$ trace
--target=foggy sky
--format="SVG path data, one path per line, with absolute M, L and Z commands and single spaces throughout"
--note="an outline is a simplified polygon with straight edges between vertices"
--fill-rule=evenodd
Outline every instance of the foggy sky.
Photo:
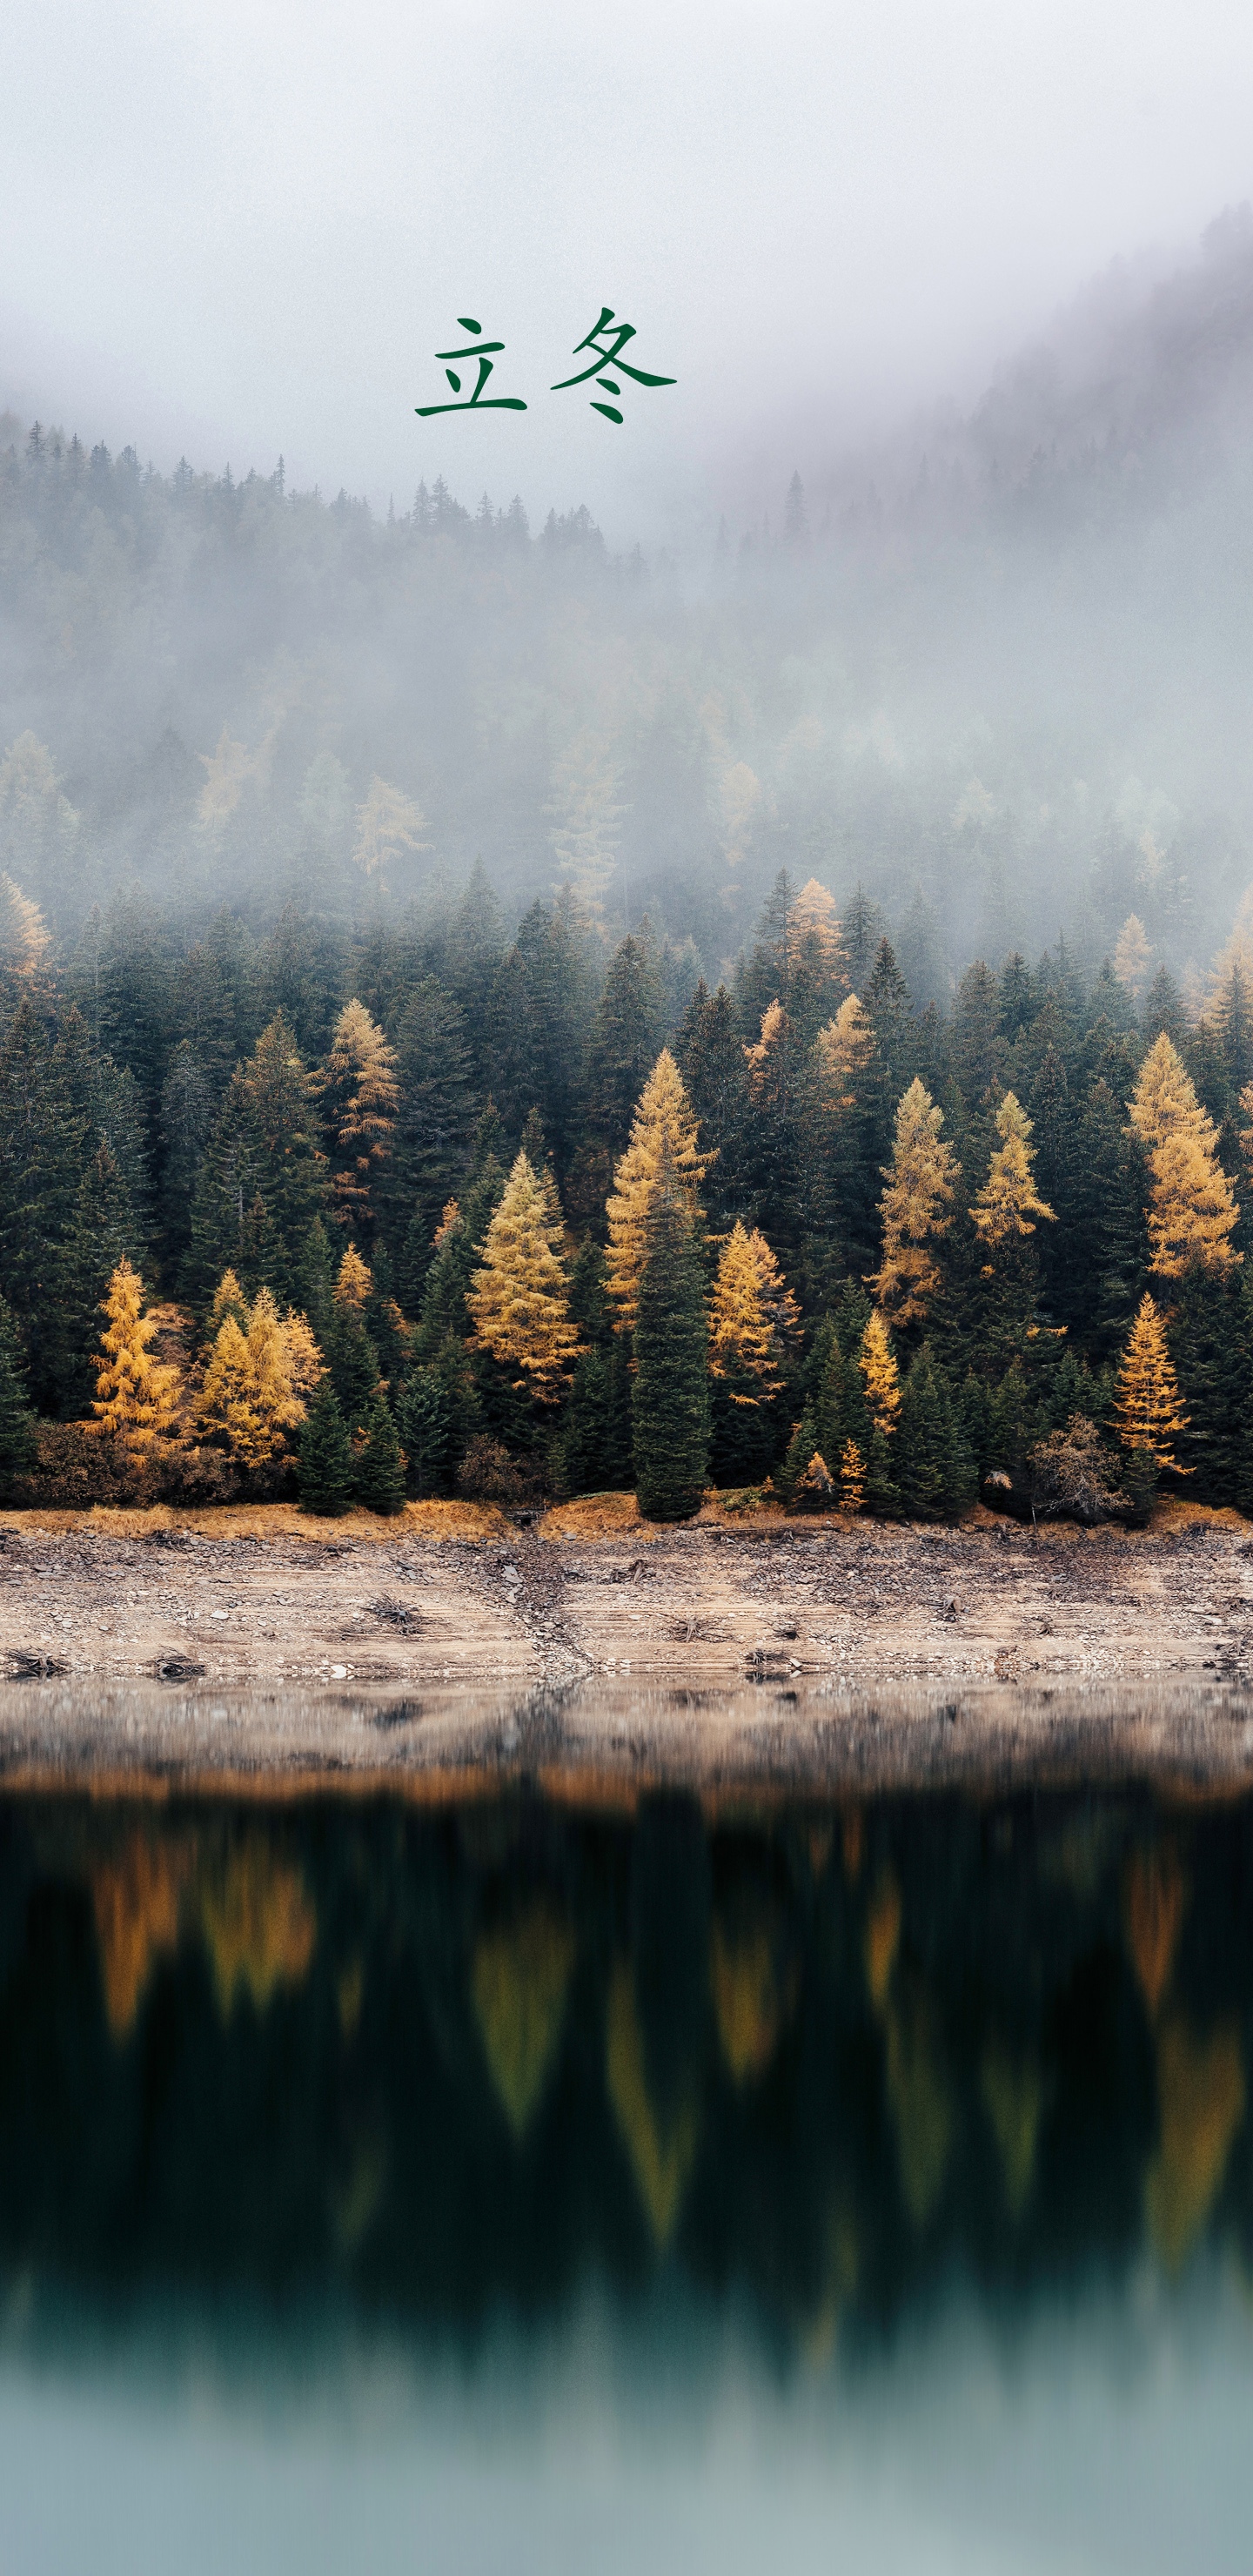
M 973 396 L 994 362 L 1091 276 L 1128 252 L 1171 257 L 1223 207 L 1253 192 L 1249 118 L 1253 17 L 1231 0 L 896 0 L 830 6 L 571 7 L 386 5 L 379 0 L 223 0 L 212 12 L 175 0 L 48 0 L 0 14 L 0 402 L 172 463 L 269 471 L 282 449 L 291 479 L 406 507 L 420 475 L 503 502 L 519 489 L 533 513 L 585 499 L 616 541 L 676 531 L 695 514 L 744 516 L 796 463 L 812 475 L 840 443 L 919 401 Z M 586 392 L 549 393 L 604 301 L 638 326 L 637 362 L 680 381 L 670 392 L 630 391 L 620 431 L 590 411 Z M 529 411 L 419 423 L 413 407 L 445 392 L 434 358 L 467 312 L 507 344 L 492 391 L 524 394 Z

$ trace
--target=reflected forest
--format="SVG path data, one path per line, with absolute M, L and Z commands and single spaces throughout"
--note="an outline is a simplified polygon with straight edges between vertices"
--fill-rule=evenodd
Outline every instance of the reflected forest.
M 630 2309 L 666 2268 L 706 2307 L 745 2302 L 766 2347 L 787 2362 L 881 2350 L 961 2280 L 996 2322 L 1096 2282 L 1119 2290 L 1149 2261 L 1169 2283 L 1205 2248 L 1248 2273 L 1253 2256 L 1253 2152 L 1243 2118 L 1252 2030 L 1247 1804 L 1171 1809 L 1144 1792 L 1044 1794 L 985 1804 L 938 1796 L 716 1812 L 681 1794 L 645 1795 L 630 1812 L 577 1807 L 521 1785 L 466 1803 L 216 1800 L 177 1793 L 163 1804 L 7 1794 L 0 1808 L 0 2059 L 0 2263 L 50 2330 L 66 2293 L 110 2318 L 168 2293 L 211 2316 L 241 2298 L 304 2321 L 318 2308 L 468 2350 L 500 2314 L 559 2320 L 599 2283 Z

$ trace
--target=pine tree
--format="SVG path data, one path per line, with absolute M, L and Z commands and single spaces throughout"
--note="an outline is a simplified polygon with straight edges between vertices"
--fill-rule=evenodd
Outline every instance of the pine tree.
M 654 950 L 636 937 L 627 936 L 612 957 L 597 1010 L 588 1059 L 588 1121 L 615 1159 L 622 1153 L 629 1137 L 635 1105 L 657 1058 L 663 1030 L 663 995 Z
M 404 1510 L 405 1476 L 401 1448 L 393 1418 L 381 1391 L 376 1391 L 364 1423 L 364 1438 L 354 1456 L 354 1479 L 356 1498 L 367 1509 L 382 1516 L 392 1516 Z
M 881 1314 L 874 1310 L 867 1322 L 859 1350 L 858 1365 L 865 1391 L 866 1408 L 872 1427 L 888 1439 L 895 1430 L 901 1404 L 899 1374 L 888 1331 Z
M 441 1211 L 455 1192 L 469 1152 L 473 1109 L 470 1048 L 464 1017 L 459 1004 L 433 975 L 420 980 L 406 1006 L 397 1030 L 398 1103 L 391 1158 L 384 1175 L 388 1238 L 399 1265 L 400 1294 L 407 1312 L 415 1314 Z
M 701 1508 L 706 1481 L 709 1432 L 708 1397 L 708 1335 L 700 1261 L 696 1246 L 689 1177 L 663 1135 L 656 1174 L 643 1225 L 643 1259 L 638 1284 L 634 1333 L 633 1444 L 637 1502 L 643 1516 L 663 1521 L 687 1520 Z
M 801 1130 L 803 1103 L 802 1050 L 794 1022 L 776 997 L 761 1017 L 759 1042 L 744 1049 L 750 1097 L 750 1145 L 749 1173 L 758 1220 L 775 1239 L 796 1250 L 801 1237 Z
M 0 1498 L 10 1499 L 15 1479 L 36 1462 L 37 1446 L 34 1417 L 29 1404 L 25 1356 L 14 1317 L 7 1303 L 0 1297 Z
M 100 1338 L 104 1359 L 97 1372 L 94 1414 L 109 1434 L 136 1456 L 141 1456 L 156 1443 L 174 1438 L 177 1430 L 179 1388 L 176 1370 L 153 1359 L 149 1348 L 158 1328 L 151 1312 L 143 1309 L 143 1281 L 124 1258 L 113 1272 L 103 1306 L 108 1320 Z
M 473 1272 L 466 1300 L 475 1330 L 472 1347 L 487 1353 L 511 1373 L 514 1388 L 523 1388 L 540 1403 L 552 1404 L 562 1396 L 581 1347 L 569 1310 L 569 1288 L 561 1252 L 560 1214 L 524 1152 L 520 1150 L 487 1233 L 482 1264 Z
M 1038 1289 L 1038 1262 L 1034 1240 L 1037 1218 L 1053 1224 L 1056 1213 L 1035 1188 L 1031 1142 L 1032 1124 L 1012 1091 L 1006 1092 L 996 1113 L 995 1130 L 1001 1140 L 991 1157 L 988 1176 L 974 1201 L 970 1216 L 984 1256 L 981 1268 L 984 1350 L 993 1363 L 1003 1365 L 1013 1351 L 1022 1347 L 1033 1327 Z
M 940 1273 L 933 1248 L 952 1222 L 949 1213 L 962 1169 L 940 1134 L 943 1116 L 920 1081 L 915 1078 L 898 1105 L 892 1166 L 884 1175 L 889 1184 L 881 1203 L 883 1254 L 881 1265 L 871 1282 L 882 1313 L 900 1327 L 923 1318 L 940 1288 Z
M 1183 1413 L 1177 1377 L 1169 1354 L 1164 1325 L 1151 1295 L 1144 1295 L 1118 1372 L 1115 1414 L 1119 1435 L 1127 1449 L 1148 1451 L 1159 1468 L 1179 1469 L 1174 1446 L 1188 1427 L 1188 1417 Z
M 701 983 L 691 1000 L 678 1043 L 679 1059 L 692 1108 L 698 1120 L 701 1145 L 709 1160 L 707 1183 L 712 1217 L 719 1228 L 727 1228 L 750 1208 L 752 1200 L 751 1098 L 746 1061 L 732 999 L 723 983 L 711 997 Z
M 331 1182 L 335 1212 L 341 1221 L 369 1235 L 383 1191 L 383 1176 L 391 1153 L 398 1099 L 395 1052 L 361 1000 L 352 1000 L 342 1009 L 335 1027 L 325 1073 L 326 1112 L 332 1133 Z
M 1169 1351 L 1188 1424 L 1179 1434 L 1179 1466 L 1197 1479 L 1197 1490 L 1209 1504 L 1238 1505 L 1246 1487 L 1251 1395 L 1253 1390 L 1245 1325 L 1246 1309 L 1237 1278 L 1215 1276 L 1194 1266 L 1183 1279 L 1165 1325 Z
M 298 1457 L 298 1486 L 302 1510 L 322 1516 L 337 1516 L 346 1511 L 355 1468 L 348 1434 L 329 1376 L 319 1384 L 302 1426 Z
M 405 1382 L 398 1405 L 398 1429 L 406 1456 L 408 1488 L 420 1499 L 447 1491 L 451 1479 L 450 1435 L 452 1426 L 452 1412 L 447 1385 L 440 1371 L 429 1363 L 415 1367 Z
M 1216 1128 L 1198 1102 L 1193 1084 L 1169 1038 L 1163 1032 L 1146 1057 L 1131 1104 L 1131 1124 L 1148 1152 L 1151 1185 L 1148 1218 L 1152 1270 L 1160 1277 L 1178 1280 L 1193 1266 L 1216 1275 L 1231 1270 L 1237 1259 L 1229 1240 L 1238 1218 L 1232 1188 L 1218 1161 Z
M 925 1341 L 915 1358 L 905 1382 L 894 1448 L 894 1470 L 903 1508 L 909 1516 L 925 1520 L 952 1516 L 974 1497 L 973 1465 L 947 1379 Z
M 698 1146 L 697 1122 L 670 1050 L 663 1049 L 646 1083 L 634 1117 L 630 1142 L 615 1171 L 613 1188 L 607 1207 L 609 1242 L 606 1267 L 607 1288 L 618 1308 L 618 1330 L 626 1334 L 634 1329 L 639 1284 L 645 1257 L 648 1214 L 663 1159 L 672 1165 L 677 1186 L 682 1190 L 692 1226 L 699 1231 L 703 1215 L 699 1195 L 712 1157 Z

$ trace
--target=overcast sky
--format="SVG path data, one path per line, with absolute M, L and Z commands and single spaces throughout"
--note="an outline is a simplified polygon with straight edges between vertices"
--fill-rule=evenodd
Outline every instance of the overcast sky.
M 1253 11 L 1233 0 L 830 0 L 820 5 L 545 7 L 532 0 L 440 7 L 353 0 L 12 0 L 0 14 L 0 401 L 170 462 L 269 470 L 282 449 L 291 478 L 406 506 L 419 477 L 442 473 L 462 496 L 522 494 L 534 513 L 586 499 L 617 540 L 674 523 L 693 506 L 742 510 L 754 479 L 815 465 L 846 435 L 915 401 L 976 392 L 991 364 L 1118 255 L 1186 249 L 1219 209 L 1253 195 Z M 630 357 L 679 381 L 667 392 L 627 388 L 621 429 L 591 411 L 588 388 L 551 394 L 604 302 L 638 327 Z M 523 395 L 529 410 L 420 422 L 413 407 L 448 397 L 434 351 L 452 345 L 461 313 L 507 344 L 489 391 Z

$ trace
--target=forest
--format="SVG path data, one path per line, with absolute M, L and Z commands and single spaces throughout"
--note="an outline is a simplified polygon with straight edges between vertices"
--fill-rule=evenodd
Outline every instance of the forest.
M 642 919 L 617 943 L 570 889 L 531 905 L 511 935 L 481 866 L 446 905 L 342 925 L 292 904 L 262 938 L 228 908 L 184 943 L 141 894 L 116 897 L 65 953 L 28 895 L 4 878 L 0 1130 L 0 1452 L 9 1499 L 63 1503 L 293 1494 L 321 1513 L 454 1493 L 508 1504 L 634 1487 L 643 1514 L 682 1520 L 714 1489 L 735 1509 L 775 1495 L 790 1508 L 952 1518 L 980 1496 L 1012 1511 L 1144 1519 L 1160 1480 L 1209 1504 L 1253 1508 L 1253 957 L 1237 929 L 1197 1017 L 1131 934 L 1090 979 L 1064 949 L 966 968 L 948 1010 L 917 1006 L 874 902 L 780 874 L 731 975 L 710 988 L 690 950 Z

